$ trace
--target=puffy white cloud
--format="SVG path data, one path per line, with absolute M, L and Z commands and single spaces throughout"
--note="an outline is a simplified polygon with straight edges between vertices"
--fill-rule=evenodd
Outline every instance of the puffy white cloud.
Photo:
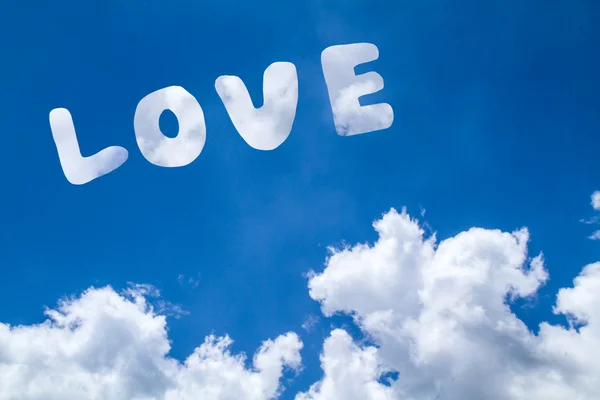
M 296 400 L 337 400 L 396 399 L 400 400 L 455 399 L 517 400 L 533 399 L 556 400 L 572 399 L 585 400 L 597 399 L 600 389 L 600 263 L 587 266 L 575 280 L 574 285 L 559 292 L 554 312 L 568 317 L 570 328 L 542 323 L 536 336 L 508 307 L 511 299 L 533 296 L 548 278 L 541 255 L 530 257 L 527 252 L 528 231 L 523 228 L 512 233 L 474 228 L 438 243 L 435 236 L 427 238 L 418 223 L 408 215 L 392 210 L 373 224 L 380 237 L 374 245 L 362 244 L 332 252 L 322 273 L 312 273 L 309 282 L 310 296 L 321 303 L 324 314 L 344 313 L 352 315 L 362 330 L 378 347 L 365 347 L 352 341 L 344 331 L 334 331 L 325 343 L 321 359 L 324 377 L 307 392 L 298 395 Z M 380 381 L 386 370 L 398 371 L 398 379 L 388 385 Z
M 392 400 L 394 396 L 392 389 L 378 382 L 381 375 L 387 371 L 383 368 L 378 356 L 378 350 L 374 347 L 359 348 L 353 341 L 349 334 L 338 328 L 332 332 L 330 337 L 325 341 L 323 354 L 321 356 L 321 363 L 325 375 L 323 380 L 311 386 L 307 393 L 301 393 L 296 396 L 296 400 L 330 399 Z
M 592 207 L 596 210 L 600 210 L 600 191 L 595 191 L 591 196 L 591 203 Z
M 44 323 L 27 326 L 10 326 L 0 323 L 0 399 L 39 400 L 143 400 L 150 399 L 181 400 L 185 399 L 254 400 L 272 399 L 282 391 L 279 382 L 285 368 L 299 369 L 301 361 L 299 352 L 303 344 L 295 334 L 289 333 L 263 343 L 252 360 L 252 368 L 248 368 L 243 354 L 232 355 L 228 349 L 232 341 L 229 337 L 209 337 L 182 363 L 169 357 L 170 345 L 167 335 L 166 318 L 156 313 L 145 296 L 156 294 L 141 285 L 119 295 L 109 287 L 88 290 L 79 297 L 62 300 L 56 310 L 46 310 L 47 319 Z
M 542 255 L 528 255 L 529 233 L 525 228 L 510 232 L 474 228 L 440 242 L 434 235 L 427 238 L 419 223 L 404 212 L 390 211 L 373 224 L 379 236 L 376 243 L 331 250 L 323 272 L 309 275 L 309 295 L 320 303 L 325 316 L 340 313 L 350 314 L 372 344 L 355 341 L 345 330 L 335 329 L 325 341 L 321 356 L 323 378 L 296 396 L 296 400 L 462 400 L 597 399 L 600 386 L 600 262 L 586 266 L 569 287 L 558 291 L 554 313 L 565 316 L 568 327 L 542 322 L 536 335 L 510 310 L 510 300 L 534 296 L 548 278 Z M 108 287 L 88 290 L 80 296 L 61 301 L 56 310 L 46 310 L 48 320 L 41 324 L 13 327 L 0 323 L 0 399 L 47 400 L 95 399 L 120 400 L 185 400 L 189 399 L 228 400 L 265 400 L 277 397 L 283 391 L 280 382 L 286 368 L 300 371 L 302 342 L 293 332 L 264 342 L 248 366 L 244 355 L 230 353 L 231 338 L 209 336 L 183 363 L 170 357 L 165 314 L 184 312 L 159 300 L 157 312 L 147 297 L 159 295 L 151 286 L 134 286 L 121 294 Z M 398 372 L 397 380 L 389 378 L 388 372 Z

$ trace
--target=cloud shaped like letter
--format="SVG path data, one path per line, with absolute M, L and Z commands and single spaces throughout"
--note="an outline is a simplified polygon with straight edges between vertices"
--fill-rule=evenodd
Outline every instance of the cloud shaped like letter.
M 393 124 L 394 115 L 392 107 L 386 103 L 361 106 L 358 97 L 377 92 L 385 87 L 383 79 L 378 73 L 372 71 L 361 75 L 355 75 L 354 69 L 357 65 L 377 60 L 380 54 L 376 45 L 368 43 L 356 43 L 345 45 L 337 45 L 326 48 L 322 53 L 322 67 L 330 98 L 336 130 L 342 136 L 356 135 L 389 128 Z
M 280 146 L 290 134 L 294 120 L 298 99 L 298 81 L 295 65 L 288 62 L 277 62 L 270 65 L 264 72 L 263 84 L 264 104 L 258 109 L 254 107 L 247 89 L 242 80 L 236 76 L 220 76 L 215 83 L 215 87 L 235 127 L 244 140 L 252 147 L 259 150 L 272 150 Z
M 109 173 L 121 166 L 128 159 L 128 151 L 124 148 L 117 146 L 113 146 L 106 148 L 91 156 L 83 157 L 81 154 L 72 117 L 69 111 L 64 108 L 58 108 L 52 110 L 49 115 L 50 124 L 53 137 L 58 152 L 60 163 L 66 178 L 71 184 L 78 185 L 82 185 Z
M 206 127 L 202 108 L 193 95 L 180 86 L 171 86 L 151 93 L 142 99 L 137 106 L 134 119 L 134 126 L 137 143 L 144 157 L 153 164 L 163 167 L 181 167 L 189 164 L 197 158 L 203 149 L 206 139 Z M 161 114 L 167 109 L 171 110 L 177 118 L 179 123 L 179 134 L 174 138 L 166 137 L 160 130 L 159 121 Z

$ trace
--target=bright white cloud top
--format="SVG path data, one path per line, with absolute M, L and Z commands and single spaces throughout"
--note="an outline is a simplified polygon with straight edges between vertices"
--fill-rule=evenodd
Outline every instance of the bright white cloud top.
M 325 377 L 307 393 L 299 396 L 298 400 L 330 400 L 389 399 L 408 400 L 443 399 L 527 400 L 532 399 L 559 400 L 569 399 L 592 400 L 600 394 L 600 320 L 600 263 L 588 265 L 575 280 L 573 288 L 560 289 L 554 311 L 569 317 L 570 329 L 542 322 L 538 335 L 534 335 L 509 309 L 507 299 L 532 296 L 548 278 L 541 255 L 529 259 L 527 252 L 528 232 L 523 229 L 512 233 L 474 228 L 438 243 L 434 237 L 426 238 L 418 223 L 406 214 L 392 210 L 374 224 L 380 238 L 372 247 L 365 244 L 333 252 L 323 272 L 312 276 L 309 284 L 311 297 L 320 302 L 325 315 L 340 312 L 353 315 L 358 325 L 379 346 L 377 350 L 353 344 L 343 331 L 335 331 L 326 342 L 322 356 Z M 388 388 L 377 381 L 381 373 L 389 369 L 399 372 L 399 379 Z M 351 367 L 340 367 L 340 360 Z
M 337 313 L 349 314 L 374 345 L 366 346 L 342 329 L 334 329 L 325 341 L 321 357 L 323 377 L 304 392 L 295 395 L 296 400 L 417 400 L 442 399 L 531 400 L 597 399 L 600 388 L 600 262 L 586 266 L 570 287 L 559 290 L 554 312 L 568 317 L 570 328 L 542 322 L 536 335 L 508 308 L 512 299 L 534 296 L 549 277 L 541 255 L 528 255 L 529 232 L 524 228 L 511 233 L 475 228 L 439 242 L 434 236 L 426 237 L 419 223 L 404 212 L 390 211 L 373 224 L 380 237 L 374 245 L 364 244 L 333 251 L 322 272 L 309 275 L 309 294 L 320 303 L 325 317 Z M 232 399 L 265 400 L 277 397 L 282 391 L 280 381 L 286 367 L 299 372 L 302 343 L 296 334 L 290 332 L 266 343 L 257 351 L 250 368 L 241 356 L 229 353 L 230 339 L 210 337 L 182 363 L 170 358 L 165 318 L 150 307 L 144 290 L 136 289 L 120 295 L 110 288 L 90 289 L 79 297 L 61 302 L 57 310 L 47 311 L 49 320 L 40 325 L 16 327 L 0 325 L 0 399 L 102 400 L 161 399 Z M 384 384 L 381 380 L 391 371 L 400 372 L 397 380 Z
M 88 290 L 79 297 L 61 302 L 57 310 L 47 310 L 48 320 L 40 325 L 12 327 L 0 324 L 0 400 L 41 400 L 139 400 L 143 399 L 186 400 L 198 399 L 215 400 L 266 400 L 277 396 L 281 388 L 279 381 L 284 368 L 298 369 L 301 361 L 299 352 L 303 344 L 293 332 L 265 342 L 253 357 L 253 368 L 246 368 L 244 356 L 231 354 L 228 349 L 232 341 L 227 337 L 208 337 L 183 364 L 169 357 L 170 344 L 167 335 L 166 318 L 155 313 L 148 303 L 143 290 L 135 290 L 120 294 L 107 287 Z

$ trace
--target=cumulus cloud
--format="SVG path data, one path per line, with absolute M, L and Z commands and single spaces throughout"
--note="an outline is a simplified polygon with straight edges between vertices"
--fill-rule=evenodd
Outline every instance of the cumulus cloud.
M 265 400 L 277 397 L 282 389 L 279 382 L 285 368 L 299 369 L 301 361 L 299 352 L 303 344 L 293 332 L 264 342 L 253 358 L 251 367 L 247 367 L 244 354 L 232 354 L 229 350 L 232 340 L 228 337 L 209 336 L 182 364 L 169 356 L 170 347 L 165 316 L 157 314 L 146 297 L 157 294 L 148 287 L 139 286 L 119 294 L 109 287 L 89 289 L 80 296 L 61 301 L 57 308 L 46 310 L 47 320 L 41 324 L 25 326 L 11 326 L 0 323 L 0 399 L 5 400 L 80 400 L 84 399 L 113 400 L 182 400 L 186 399 L 229 400 Z
M 549 278 L 542 256 L 528 253 L 529 232 L 525 228 L 510 232 L 473 228 L 439 242 L 435 235 L 427 236 L 418 221 L 393 209 L 373 224 L 380 238 L 373 244 L 361 244 L 331 251 L 323 271 L 309 274 L 309 295 L 320 304 L 325 317 L 340 313 L 351 315 L 368 340 L 358 340 L 342 329 L 334 329 L 324 342 L 320 357 L 323 377 L 295 396 L 297 400 L 455 400 L 474 399 L 497 400 L 595 400 L 600 388 L 600 263 L 586 265 L 570 286 L 559 290 L 553 312 L 565 318 L 565 326 L 542 322 L 535 334 L 510 310 L 511 301 L 534 296 Z M 80 296 L 62 300 L 56 309 L 46 311 L 47 320 L 41 324 L 25 326 L 0 325 L 0 400 L 76 400 L 84 399 L 129 400 L 185 400 L 190 399 L 239 400 L 268 400 L 282 393 L 281 379 L 286 369 L 300 371 L 302 341 L 292 332 L 264 342 L 249 364 L 243 354 L 230 353 L 231 338 L 210 336 L 183 362 L 171 358 L 165 314 L 181 312 L 177 306 L 153 306 L 149 298 L 160 296 L 152 286 L 136 285 L 119 294 L 109 287 L 88 290 Z
M 321 356 L 321 362 L 324 373 L 323 380 L 311 386 L 308 392 L 298 394 L 295 400 L 335 399 L 392 400 L 395 395 L 391 388 L 379 383 L 379 379 L 386 370 L 379 359 L 378 350 L 374 347 L 368 347 L 362 348 L 356 345 L 348 333 L 340 329 L 335 329 L 324 343 L 324 350 Z
M 462 399 L 513 400 L 537 399 L 552 400 L 576 399 L 587 400 L 597 399 L 600 391 L 600 277 L 600 263 L 586 266 L 570 288 L 560 289 L 553 312 L 567 317 L 569 328 L 542 322 L 536 335 L 511 311 L 509 304 L 514 299 L 534 296 L 548 278 L 542 255 L 530 256 L 527 250 L 529 232 L 523 228 L 512 233 L 474 228 L 438 243 L 435 234 L 427 238 L 421 226 L 406 213 L 392 210 L 373 224 L 380 237 L 374 245 L 362 244 L 332 251 L 323 272 L 310 274 L 309 287 L 311 297 L 320 302 L 324 315 L 339 313 L 352 315 L 357 324 L 376 347 L 365 346 L 352 340 L 346 332 L 336 329 L 326 341 L 320 359 L 325 376 L 305 393 L 298 394 L 296 400 L 355 400 L 375 399 L 418 400 L 433 399 L 456 400 Z M 390 383 L 382 380 L 390 370 L 398 373 L 398 378 Z
M 298 81 L 296 67 L 291 62 L 277 62 L 272 64 L 264 71 L 263 90 L 264 99 L 262 107 L 255 108 L 249 93 L 243 81 L 238 76 L 220 76 L 215 83 L 215 88 L 223 103 L 235 127 L 244 140 L 252 147 L 259 150 L 272 150 L 280 146 L 287 138 L 291 132 L 295 116 L 298 99 Z
M 66 178 L 71 184 L 78 185 L 82 185 L 109 173 L 121 166 L 128 159 L 128 151 L 124 148 L 117 146 L 111 146 L 102 150 L 91 156 L 83 157 L 80 150 L 76 132 L 71 114 L 66 108 L 58 108 L 51 111 L 49 115 L 49 120 L 54 141 L 57 148 L 60 163 Z

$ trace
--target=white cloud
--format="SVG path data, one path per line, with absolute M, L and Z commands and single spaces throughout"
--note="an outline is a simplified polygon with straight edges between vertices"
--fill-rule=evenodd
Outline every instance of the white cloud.
M 600 210 L 600 191 L 595 191 L 591 196 L 591 204 L 595 210 Z
M 474 228 L 438 243 L 434 237 L 426 238 L 419 224 L 405 213 L 392 210 L 374 224 L 380 238 L 374 245 L 362 244 L 333 252 L 321 274 L 312 274 L 309 283 L 311 297 L 319 301 L 326 316 L 340 312 L 353 315 L 357 324 L 378 347 L 365 347 L 353 342 L 345 332 L 337 330 L 326 340 L 321 358 L 324 377 L 307 392 L 297 396 L 297 400 L 357 400 L 378 399 L 418 400 L 433 399 L 456 400 L 460 399 L 517 400 L 533 399 L 556 400 L 572 399 L 587 400 L 597 399 L 600 389 L 600 263 L 587 266 L 574 282 L 574 287 L 559 291 L 554 312 L 568 316 L 571 328 L 542 323 L 537 336 L 529 331 L 524 323 L 512 313 L 507 303 L 511 298 L 533 296 L 548 278 L 541 255 L 531 258 L 527 255 L 528 231 L 523 229 L 511 233 Z M 389 369 L 399 372 L 399 378 L 389 386 L 380 382 L 383 372 Z
M 61 108 L 51 110 L 49 118 L 52 133 L 58 153 L 60 163 L 66 178 L 71 184 L 78 185 L 82 185 L 109 173 L 120 167 L 128 158 L 128 150 L 119 146 L 110 146 L 90 156 L 83 157 L 80 150 L 76 132 L 71 114 L 67 109 Z
M 194 161 L 203 150 L 206 140 L 206 127 L 202 108 L 194 96 L 182 87 L 178 86 L 170 86 L 151 93 L 144 97 L 138 104 L 134 118 L 134 128 L 137 143 L 143 156 L 151 163 L 163 167 L 179 167 L 187 165 Z M 173 112 L 177 118 L 179 127 L 178 135 L 173 138 L 165 136 L 160 129 L 160 118 L 163 112 L 168 109 Z
M 529 232 L 523 228 L 511 233 L 474 228 L 438 243 L 435 234 L 427 238 L 420 224 L 405 213 L 392 210 L 373 224 L 380 237 L 374 245 L 364 244 L 332 251 L 323 272 L 309 274 L 309 296 L 320 302 L 323 314 L 350 313 L 372 345 L 355 341 L 345 330 L 335 329 L 325 341 L 321 356 L 323 378 L 296 396 L 296 400 L 454 400 L 475 399 L 498 400 L 594 400 L 600 387 L 600 262 L 586 266 L 570 287 L 559 290 L 553 312 L 566 317 L 569 328 L 542 322 L 536 335 L 508 308 L 511 299 L 534 296 L 548 278 L 542 255 L 528 255 Z M 243 354 L 230 354 L 231 338 L 209 336 L 183 363 L 169 357 L 170 346 L 164 312 L 179 313 L 183 310 L 159 301 L 157 312 L 148 299 L 160 295 L 152 286 L 137 285 L 120 294 L 110 288 L 90 289 L 78 297 L 62 300 L 56 310 L 46 310 L 48 320 L 42 324 L 16 327 L 0 324 L 0 400 L 78 400 L 82 399 L 121 400 L 266 400 L 279 396 L 284 368 L 300 371 L 302 342 L 291 332 L 263 343 L 248 367 Z M 388 377 L 387 372 L 399 372 L 396 381 Z
M 307 393 L 301 393 L 296 396 L 296 400 L 329 399 L 391 400 L 394 398 L 392 389 L 383 385 L 378 382 L 379 377 L 386 371 L 382 366 L 379 358 L 377 349 L 373 347 L 360 348 L 354 343 L 348 333 L 342 330 L 338 329 L 332 332 L 330 337 L 325 341 L 323 354 L 321 356 L 321 363 L 325 376 L 323 380 L 311 386 Z
M 394 115 L 392 107 L 386 103 L 373 104 L 362 107 L 358 98 L 377 92 L 384 88 L 384 81 L 381 75 L 373 71 L 362 74 L 356 76 L 354 68 L 358 65 L 377 60 L 379 56 L 379 50 L 374 44 L 366 43 L 354 43 L 354 44 L 330 46 L 322 52 L 322 67 L 329 94 L 336 130 L 341 135 L 355 135 L 389 128 L 393 124 Z
M 263 106 L 255 108 L 249 93 L 243 81 L 238 76 L 220 76 L 215 83 L 215 89 L 222 100 L 235 127 L 244 140 L 252 147 L 259 150 L 272 150 L 280 146 L 290 134 L 295 117 L 298 98 L 298 80 L 295 65 L 288 62 L 277 62 L 272 64 L 265 70 L 263 80 Z
M 181 286 L 188 286 L 192 289 L 194 289 L 198 287 L 200 283 L 200 274 L 198 273 L 196 278 L 190 276 L 188 277 L 183 274 L 179 274 L 177 278 Z
M 342 135 L 351 135 L 385 129 L 391 126 L 393 121 L 393 114 L 389 112 L 390 108 L 382 109 L 378 107 L 368 106 L 361 106 L 357 99 L 366 93 L 368 94 L 376 92 L 380 87 L 376 80 L 365 80 L 364 82 L 356 83 L 350 85 L 339 90 L 336 98 L 332 103 L 332 109 L 334 116 L 336 129 Z
M 600 211 L 600 191 L 595 191 L 591 196 L 591 204 L 595 211 Z M 595 216 L 588 219 L 582 219 L 581 222 L 586 224 L 595 225 L 599 224 L 600 220 L 600 216 Z M 600 230 L 597 230 L 591 234 L 588 238 L 592 240 L 600 240 Z
M 139 400 L 153 399 L 176 400 L 190 399 L 223 400 L 261 400 L 275 398 L 281 390 L 279 381 L 285 368 L 299 369 L 301 361 L 299 352 L 303 344 L 293 332 L 265 342 L 253 357 L 252 368 L 246 367 L 243 354 L 232 355 L 228 349 L 232 341 L 229 337 L 209 337 L 182 363 L 169 357 L 170 344 L 167 335 L 166 318 L 155 313 L 145 296 L 157 294 L 147 287 L 141 286 L 119 294 L 109 287 L 88 290 L 79 297 L 63 300 L 56 310 L 46 310 L 47 321 L 37 325 L 11 327 L 0 323 L 0 400 L 40 400 Z

